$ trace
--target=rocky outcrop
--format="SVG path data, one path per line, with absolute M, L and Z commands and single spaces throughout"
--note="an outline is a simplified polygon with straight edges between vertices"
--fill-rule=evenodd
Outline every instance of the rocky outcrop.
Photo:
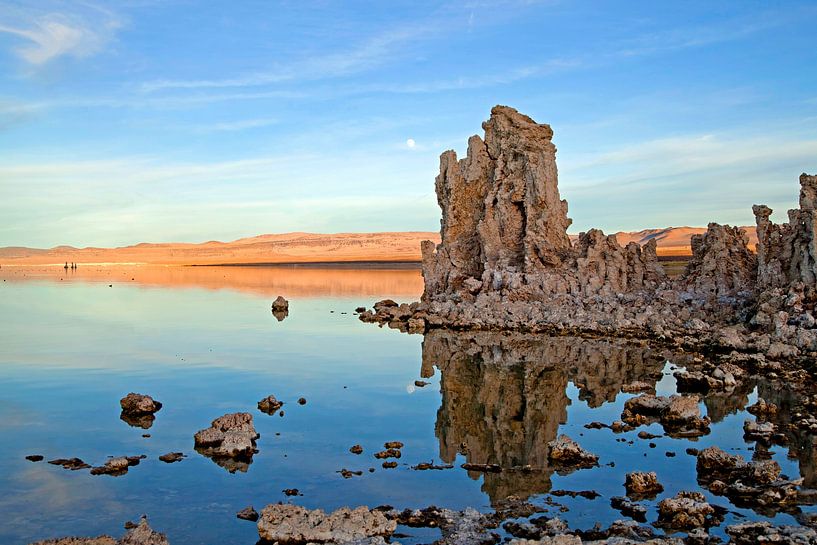
M 196 451 L 208 457 L 232 473 L 236 471 L 246 472 L 252 461 L 252 456 L 256 452 L 255 441 L 259 436 L 254 427 L 252 414 L 247 413 L 230 413 L 213 420 L 210 427 L 199 431 L 194 435 L 195 447 Z
M 155 420 L 155 413 L 159 411 L 162 407 L 162 403 L 155 400 L 150 396 L 131 392 L 120 400 L 121 412 L 120 419 L 132 426 L 144 429 L 149 429 Z
M 66 537 L 35 542 L 29 545 L 170 545 L 165 534 L 154 531 L 149 525 L 146 517 L 142 516 L 139 523 L 132 526 L 118 541 L 109 536 L 102 536 L 90 538 Z
M 328 514 L 319 509 L 311 510 L 299 506 L 287 504 L 270 504 L 263 509 L 257 524 L 260 538 L 270 543 L 289 544 L 316 543 L 339 544 L 349 543 L 376 536 L 390 536 L 396 528 L 396 522 L 387 518 L 382 512 L 360 507 L 353 509 L 345 507 Z
M 804 357 L 817 351 L 817 242 L 814 217 L 817 198 L 817 176 L 801 175 L 800 209 L 790 211 L 787 225 L 771 224 L 769 207 L 756 206 L 758 242 L 756 256 L 750 251 L 746 234 L 738 228 L 711 223 L 705 233 L 692 239 L 693 256 L 683 276 L 668 279 L 656 257 L 655 243 L 622 245 L 595 228 L 581 234 L 572 246 L 568 237 L 567 203 L 559 195 L 552 129 L 508 107 L 496 105 L 484 125 L 485 135 L 470 138 L 466 157 L 460 160 L 453 151 L 443 152 L 435 184 L 442 215 L 440 244 L 424 241 L 422 248 L 425 288 L 421 303 L 384 305 L 359 313 L 360 320 L 383 323 L 411 332 L 424 332 L 433 328 L 588 332 L 670 340 L 688 347 L 713 347 L 762 352 L 775 359 Z

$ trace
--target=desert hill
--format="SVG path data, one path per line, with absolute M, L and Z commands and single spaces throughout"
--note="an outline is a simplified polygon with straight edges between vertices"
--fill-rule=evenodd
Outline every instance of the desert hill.
M 439 232 L 399 232 L 322 234 L 297 232 L 282 234 L 268 234 L 245 238 L 229 242 L 211 241 L 203 243 L 145 243 L 115 248 L 107 248 L 59 246 L 49 249 L 14 247 L 0 247 L 0 265 L 36 265 L 59 264 L 66 262 L 105 264 L 138 264 L 187 265 L 311 263 L 398 262 L 420 262 L 420 242 L 424 240 L 439 242 Z M 616 233 L 617 241 L 623 245 L 633 241 L 643 244 L 654 238 L 658 245 L 658 254 L 662 256 L 684 256 L 690 254 L 690 237 L 705 232 L 704 227 L 668 227 L 668 228 Z M 743 227 L 749 236 L 751 249 L 756 243 L 755 227 Z

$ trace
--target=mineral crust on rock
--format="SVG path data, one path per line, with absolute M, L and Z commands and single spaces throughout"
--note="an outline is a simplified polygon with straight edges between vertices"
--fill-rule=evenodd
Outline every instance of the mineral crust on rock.
M 389 519 L 381 512 L 362 507 L 352 509 L 345 507 L 328 514 L 319 509 L 309 510 L 303 507 L 289 504 L 271 504 L 262 509 L 258 523 L 258 532 L 261 539 L 272 543 L 287 544 L 316 543 L 333 543 L 337 544 L 348 543 L 376 536 L 389 536 L 395 531 L 397 523 Z
M 252 414 L 247 413 L 229 413 L 212 421 L 210 428 L 203 429 L 194 434 L 195 449 L 200 453 L 211 458 L 232 473 L 237 470 L 245 472 L 252 461 L 252 456 L 256 452 L 255 441 L 259 436 L 254 427 Z

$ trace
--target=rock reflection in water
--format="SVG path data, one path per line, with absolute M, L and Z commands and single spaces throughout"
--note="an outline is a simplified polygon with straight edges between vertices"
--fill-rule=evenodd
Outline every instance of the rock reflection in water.
M 440 445 L 440 458 L 447 463 L 452 463 L 458 453 L 462 453 L 470 464 L 497 464 L 504 468 L 531 466 L 533 471 L 506 471 L 484 474 L 483 491 L 495 502 L 512 495 L 525 497 L 550 491 L 552 470 L 548 463 L 548 443 L 557 437 L 558 428 L 566 419 L 569 400 L 567 393 L 568 382 L 573 382 L 579 390 L 579 397 L 593 407 L 615 400 L 623 385 L 639 380 L 655 384 L 666 360 L 662 352 L 622 341 L 490 332 L 456 332 L 434 329 L 425 335 L 422 354 L 422 377 L 433 376 L 435 366 L 441 373 L 442 402 L 437 414 L 436 432 Z M 479 478 L 483 474 L 471 473 L 472 478 Z

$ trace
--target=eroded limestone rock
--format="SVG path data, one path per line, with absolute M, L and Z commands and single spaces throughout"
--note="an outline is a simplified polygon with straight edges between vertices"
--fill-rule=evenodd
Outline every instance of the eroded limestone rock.
M 194 436 L 196 451 L 211 458 L 217 463 L 232 473 L 238 471 L 246 472 L 252 461 L 252 456 L 256 452 L 255 441 L 259 436 L 254 427 L 252 414 L 247 413 L 230 413 L 213 420 L 210 428 L 200 430 Z
M 260 539 L 281 544 L 320 543 L 346 543 L 376 536 L 390 536 L 396 528 L 396 522 L 387 518 L 382 512 L 371 510 L 366 507 L 352 509 L 345 507 L 328 514 L 319 509 L 309 510 L 303 507 L 289 504 L 270 504 L 263 509 L 258 520 L 258 530 Z

